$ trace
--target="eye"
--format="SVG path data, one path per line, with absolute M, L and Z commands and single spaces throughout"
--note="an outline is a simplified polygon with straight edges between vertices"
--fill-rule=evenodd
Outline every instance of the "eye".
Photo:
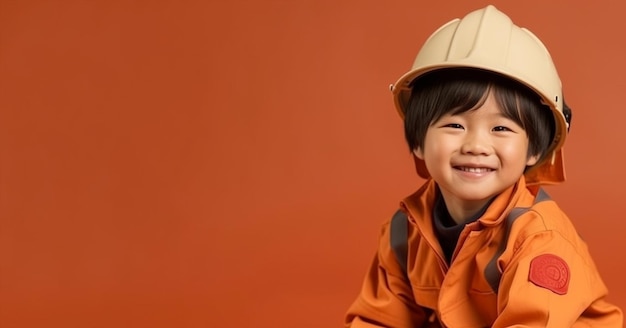
M 493 131 L 497 132 L 514 131 L 509 128 L 505 126 L 497 126 L 493 128 Z
M 455 123 L 448 123 L 450 124 L 445 124 L 444 127 L 447 127 L 455 129 L 464 129 L 464 128 L 461 124 Z

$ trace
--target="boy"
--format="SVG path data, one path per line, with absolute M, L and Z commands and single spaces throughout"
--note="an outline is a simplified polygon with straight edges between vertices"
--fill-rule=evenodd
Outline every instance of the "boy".
M 622 311 L 604 300 L 607 290 L 584 243 L 567 217 L 538 185 L 564 181 L 561 147 L 569 128 L 571 113 L 563 102 L 561 83 L 549 54 L 540 40 L 527 30 L 514 25 L 507 16 L 491 5 L 443 25 L 428 39 L 418 54 L 411 71 L 402 76 L 392 87 L 396 106 L 405 124 L 405 136 L 414 157 L 418 174 L 428 180 L 417 192 L 402 201 L 400 211 L 384 225 L 377 254 L 367 275 L 360 294 L 347 313 L 345 327 L 622 327 Z

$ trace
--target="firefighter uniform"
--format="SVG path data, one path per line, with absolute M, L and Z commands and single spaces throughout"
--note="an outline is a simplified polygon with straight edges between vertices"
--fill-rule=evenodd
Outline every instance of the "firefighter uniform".
M 400 206 L 409 218 L 408 260 L 407 273 L 402 270 L 391 248 L 389 221 L 383 226 L 379 247 L 360 294 L 349 310 L 346 319 L 346 327 L 448 327 L 452 328 L 493 327 L 622 327 L 622 313 L 617 307 L 605 301 L 607 290 L 595 266 L 585 243 L 577 233 L 571 222 L 553 200 L 539 187 L 527 187 L 523 176 L 517 184 L 496 197 L 479 219 L 466 225 L 460 236 L 450 265 L 447 264 L 433 227 L 432 208 L 436 195 L 436 184 L 431 180 L 418 191 L 403 201 Z

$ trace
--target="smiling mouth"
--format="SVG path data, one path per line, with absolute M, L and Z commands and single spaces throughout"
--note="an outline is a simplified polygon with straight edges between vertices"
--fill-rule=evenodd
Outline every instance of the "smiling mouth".
M 494 169 L 483 167 L 469 167 L 459 166 L 455 166 L 454 168 L 461 171 L 472 173 L 485 173 L 489 172 L 494 171 Z

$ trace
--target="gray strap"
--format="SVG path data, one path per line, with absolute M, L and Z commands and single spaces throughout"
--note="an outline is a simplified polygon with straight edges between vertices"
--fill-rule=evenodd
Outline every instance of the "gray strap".
M 502 275 L 497 266 L 497 261 L 502 254 L 504 253 L 512 226 L 516 219 L 529 210 L 529 208 L 514 208 L 509 214 L 506 219 L 505 223 L 506 227 L 499 249 L 487 265 L 484 271 L 484 275 L 487 281 L 490 285 L 493 291 L 497 294 L 501 276 Z
M 408 246 L 408 219 L 406 214 L 402 210 L 398 210 L 392 218 L 390 226 L 390 243 L 395 255 L 398 262 L 404 274 L 407 275 L 408 273 L 407 268 Z
M 505 251 L 511 230 L 514 223 L 521 215 L 527 212 L 531 208 L 514 208 L 507 217 L 505 223 L 505 232 L 499 248 L 485 268 L 484 275 L 487 281 L 490 285 L 493 291 L 497 294 L 500 281 L 502 274 L 498 268 L 497 261 L 504 252 Z M 550 197 L 541 187 L 534 201 L 534 204 L 541 202 L 550 200 Z

